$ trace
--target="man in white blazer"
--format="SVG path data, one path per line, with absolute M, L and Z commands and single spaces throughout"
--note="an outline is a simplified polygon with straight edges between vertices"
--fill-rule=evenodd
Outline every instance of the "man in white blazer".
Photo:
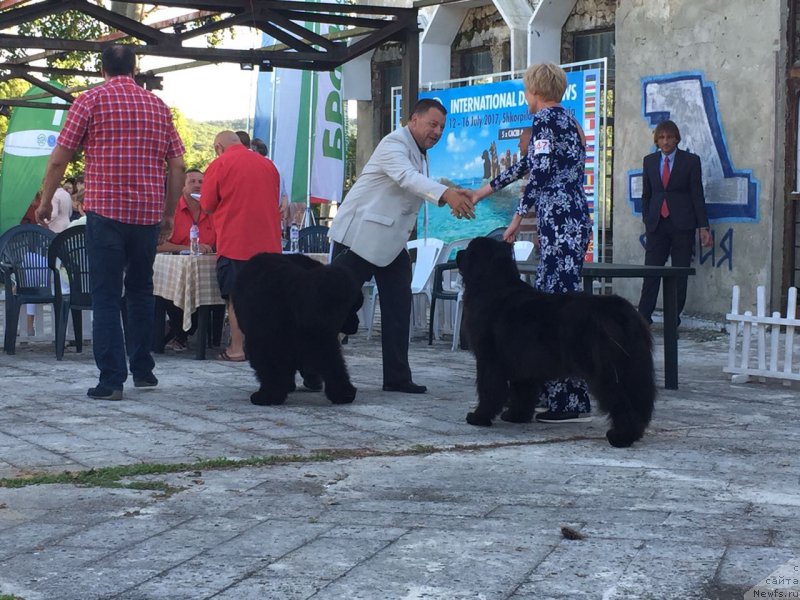
M 381 312 L 384 391 L 424 393 L 427 387 L 413 383 L 408 360 L 409 324 L 412 298 L 410 285 L 412 277 L 411 263 L 406 245 L 415 226 L 423 201 L 450 207 L 453 215 L 459 218 L 474 218 L 474 209 L 469 191 L 448 187 L 428 177 L 427 150 L 438 142 L 443 133 L 447 111 L 437 100 L 424 99 L 417 102 L 407 126 L 397 129 L 382 139 L 339 209 L 329 232 L 330 237 L 337 245 L 334 251 L 336 263 L 351 270 L 360 281 L 366 282 L 374 276 L 378 287 Z

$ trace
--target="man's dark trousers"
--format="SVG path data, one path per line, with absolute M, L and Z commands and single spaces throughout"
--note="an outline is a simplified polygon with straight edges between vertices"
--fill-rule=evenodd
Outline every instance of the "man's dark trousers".
M 645 265 L 664 266 L 671 255 L 671 266 L 686 267 L 690 266 L 695 240 L 695 230 L 682 230 L 676 229 L 670 217 L 661 217 L 655 231 L 646 233 L 645 252 Z M 661 281 L 661 277 L 645 277 L 643 283 L 638 310 L 648 322 L 652 322 L 651 317 L 656 305 Z M 682 313 L 686 301 L 688 277 L 684 276 L 676 279 L 678 316 Z
M 95 360 L 100 373 L 99 386 L 114 390 L 121 390 L 128 374 L 126 362 L 126 342 L 131 372 L 136 379 L 151 375 L 155 364 L 151 352 L 154 311 L 153 282 L 153 266 L 160 225 L 136 225 L 123 223 L 89 212 L 87 216 L 86 238 L 93 313 L 93 348 Z M 128 325 L 124 340 L 121 315 L 124 288 Z
M 405 249 L 387 266 L 379 267 L 367 261 L 350 250 L 337 244 L 334 250 L 335 257 L 334 264 L 345 267 L 352 272 L 360 283 L 368 282 L 374 275 L 378 289 L 381 314 L 383 369 L 383 385 L 400 385 L 411 382 L 411 373 L 408 361 L 409 335 L 412 296 L 411 291 L 412 270 L 409 254 Z

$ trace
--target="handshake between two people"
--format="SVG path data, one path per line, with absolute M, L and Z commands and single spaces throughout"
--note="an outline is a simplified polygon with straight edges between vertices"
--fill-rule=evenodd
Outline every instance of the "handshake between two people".
M 441 198 L 441 203 L 446 204 L 450 207 L 452 215 L 460 219 L 462 218 L 471 219 L 475 218 L 475 205 L 482 199 L 491 193 L 491 187 L 487 194 L 483 188 L 477 190 L 473 190 L 455 187 L 449 187 L 444 193 Z

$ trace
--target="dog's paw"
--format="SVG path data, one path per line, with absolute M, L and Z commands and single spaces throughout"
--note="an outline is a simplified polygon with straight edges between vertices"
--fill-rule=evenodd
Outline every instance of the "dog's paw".
M 270 405 L 279 405 L 284 403 L 286 399 L 286 396 L 280 397 L 279 396 L 266 394 L 260 390 L 251 394 L 250 399 L 251 403 L 255 405 L 265 406 Z
M 331 386 L 327 386 L 325 393 L 327 398 L 334 404 L 345 404 L 352 403 L 356 397 L 357 389 L 353 386 L 348 384 L 347 386 L 341 387 L 331 388 Z
M 533 421 L 533 416 L 527 412 L 523 412 L 515 411 L 511 409 L 507 409 L 502 412 L 500 417 L 503 421 L 515 423 L 529 423 Z
M 611 429 L 607 431 L 606 436 L 609 443 L 614 447 L 621 448 L 630 447 L 635 440 L 631 434 L 615 429 Z
M 466 422 L 471 425 L 478 426 L 482 426 L 487 427 L 492 425 L 492 420 L 488 418 L 481 416 L 474 412 L 469 412 L 466 417 Z

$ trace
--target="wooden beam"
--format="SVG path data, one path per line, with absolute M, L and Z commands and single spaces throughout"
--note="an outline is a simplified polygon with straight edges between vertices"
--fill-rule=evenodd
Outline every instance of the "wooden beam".
M 355 17 L 351 15 L 324 13 L 317 13 L 295 10 L 284 12 L 286 17 L 294 21 L 312 21 L 322 23 L 334 24 L 364 28 L 373 29 L 380 29 L 392 21 L 385 19 L 359 17 Z
M 175 58 L 202 60 L 215 63 L 257 63 L 275 58 L 294 56 L 300 61 L 314 61 L 320 58 L 320 52 L 265 52 L 258 49 L 235 49 L 201 48 L 174 46 L 166 47 L 158 45 L 140 45 L 132 47 L 135 53 L 141 55 L 165 56 Z M 38 48 L 65 51 L 84 51 L 101 53 L 109 44 L 105 42 L 70 40 L 58 38 L 37 38 L 5 34 L 0 34 L 0 46 L 7 48 Z
M 67 76 L 90 77 L 99 78 L 103 76 L 98 72 L 79 69 L 69 69 L 43 66 L 23 65 L 12 63 L 0 63 L 0 71 L 6 71 L 15 77 L 19 77 L 21 74 L 31 72 L 36 73 L 36 72 L 45 74 L 49 76 Z
M 391 16 L 402 18 L 412 13 L 416 14 L 416 9 L 410 8 L 364 4 L 340 4 L 328 2 L 302 2 L 287 0 L 254 0 L 255 6 L 269 8 L 275 10 L 299 10 L 322 13 L 341 14 L 362 14 Z
M 66 91 L 51 84 L 26 73 L 21 75 L 20 78 L 39 88 L 53 96 L 56 96 L 70 103 L 74 101 L 74 97 Z
M 164 28 L 189 22 L 217 14 L 209 11 L 194 11 L 194 12 L 174 18 L 159 21 L 149 24 L 149 26 L 159 30 Z M 59 56 L 61 51 L 52 51 L 41 52 L 16 59 L 10 59 L 10 62 L 17 64 L 26 64 L 30 62 L 45 59 L 54 56 Z M 122 32 L 112 32 L 96 39 L 95 41 L 114 41 L 126 39 L 130 36 Z M 15 0 L 18 1 L 29 1 L 27 0 Z
M 164 6 L 210 10 L 222 13 L 233 12 L 261 7 L 279 11 L 295 9 L 326 13 L 354 14 L 388 15 L 399 17 L 412 12 L 416 12 L 416 8 L 411 8 L 365 4 L 341 4 L 330 2 L 305 2 L 293 0 L 158 0 L 158 6 Z M 119 0 L 131 4 L 144 4 L 143 2 L 135 0 Z
M 379 30 L 374 31 L 351 45 L 346 47 L 344 62 L 351 60 L 371 50 L 388 41 L 397 40 L 399 35 L 399 42 L 408 38 L 403 32 L 414 31 L 418 40 L 418 25 L 415 17 L 412 24 L 406 22 L 398 21 L 390 22 L 391 24 Z
M 172 7 L 192 9 L 203 9 L 221 13 L 228 12 L 236 12 L 235 9 L 243 10 L 248 8 L 255 3 L 259 3 L 259 0 L 160 0 L 156 3 L 161 7 Z M 122 2 L 139 5 L 144 4 L 151 4 L 136 0 L 118 0 Z
M 0 10 L 4 10 L 11 7 L 29 2 L 32 0 L 0 0 Z
M 334 43 L 304 26 L 294 22 L 286 18 L 279 12 L 261 8 L 258 12 L 261 16 L 275 25 L 288 32 L 297 35 L 302 39 L 307 40 L 309 44 L 321 46 L 327 50 L 334 50 L 335 46 Z
M 0 99 L 0 106 L 33 108 L 38 109 L 48 109 L 53 110 L 54 106 L 52 103 L 46 102 L 39 102 L 23 100 L 4 99 Z M 55 104 L 56 107 L 60 106 L 65 108 L 69 108 L 61 103 L 61 105 Z
M 260 30 L 282 42 L 287 46 L 298 52 L 320 52 L 301 39 L 284 30 L 274 25 L 268 19 L 258 19 L 256 24 Z
M 45 0 L 44 2 L 18 8 L 0 13 L 0 30 L 12 28 L 28 22 L 68 11 L 73 8 L 73 0 Z
M 328 2 L 301 2 L 294 0 L 160 0 L 158 5 L 196 9 L 194 13 L 149 25 L 145 25 L 107 10 L 86 0 L 46 0 L 25 6 L 25 0 L 1 0 L 2 6 L 11 9 L 0 13 L 0 30 L 10 29 L 2 23 L 16 23 L 73 9 L 79 10 L 120 30 L 96 40 L 79 40 L 0 34 L 0 47 L 45 50 L 17 59 L 9 59 L 6 63 L 24 66 L 33 61 L 70 51 L 100 52 L 112 42 L 132 35 L 149 43 L 133 47 L 136 54 L 162 56 L 193 61 L 197 64 L 224 63 L 254 64 L 262 68 L 271 66 L 311 70 L 329 70 L 378 46 L 386 41 L 405 40 L 408 31 L 413 29 L 417 37 L 417 9 L 357 4 L 345 5 Z M 235 25 L 250 25 L 251 18 L 255 25 L 281 42 L 268 49 L 235 50 L 220 48 L 198 48 L 181 46 L 184 40 Z M 165 34 L 159 29 L 218 14 L 232 15 L 213 23 L 206 23 L 194 29 L 173 34 Z M 304 26 L 302 22 L 340 25 L 343 29 L 323 36 Z M 341 41 L 366 34 L 365 38 L 348 47 Z M 120 0 L 130 4 L 145 4 L 135 0 Z
M 128 18 L 118 13 L 106 9 L 99 5 L 90 3 L 85 0 L 77 0 L 75 9 L 98 20 L 111 27 L 128 34 L 149 44 L 169 44 L 168 36 L 157 29 Z
M 406 118 L 402 123 L 407 123 L 412 113 L 413 108 L 416 104 L 419 94 L 419 32 L 415 27 L 405 29 L 405 38 L 403 41 L 403 53 L 401 66 L 402 76 L 402 93 L 403 95 L 401 103 L 402 109 L 401 119 Z
M 231 27 L 239 25 L 248 25 L 252 20 L 252 13 L 243 12 L 238 14 L 215 21 L 213 21 L 192 29 L 188 29 L 177 34 L 177 38 L 182 41 Z

